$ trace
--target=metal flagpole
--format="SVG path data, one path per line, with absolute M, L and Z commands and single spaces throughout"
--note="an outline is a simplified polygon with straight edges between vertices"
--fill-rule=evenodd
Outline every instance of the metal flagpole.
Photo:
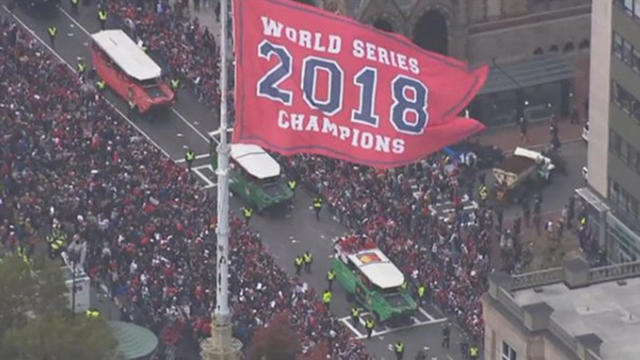
M 216 256 L 217 277 L 216 286 L 216 305 L 212 319 L 212 337 L 202 343 L 201 354 L 203 360 L 237 360 L 241 346 L 240 342 L 232 337 L 231 314 L 228 302 L 229 294 L 228 290 L 229 218 L 229 197 L 228 176 L 230 147 L 227 140 L 227 117 L 228 113 L 227 106 L 227 34 L 228 0 L 220 0 L 220 37 L 221 41 L 220 48 L 220 126 L 219 130 L 220 140 L 217 149 L 217 168 L 216 172 L 218 180 L 217 189 L 217 227 L 216 231 L 217 239 Z

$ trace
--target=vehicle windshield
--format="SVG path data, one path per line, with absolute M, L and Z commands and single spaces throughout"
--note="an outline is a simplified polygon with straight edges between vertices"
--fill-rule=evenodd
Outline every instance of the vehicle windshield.
M 148 79 L 150 80 L 139 81 L 139 83 L 142 87 L 146 88 L 151 87 L 158 86 L 158 82 L 157 79 Z

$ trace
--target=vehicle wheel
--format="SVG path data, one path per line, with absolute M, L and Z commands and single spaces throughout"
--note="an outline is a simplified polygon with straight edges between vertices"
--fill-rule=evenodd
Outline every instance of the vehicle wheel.
M 351 303 L 352 302 L 356 299 L 355 298 L 353 294 L 348 292 L 346 294 L 346 298 L 347 302 Z

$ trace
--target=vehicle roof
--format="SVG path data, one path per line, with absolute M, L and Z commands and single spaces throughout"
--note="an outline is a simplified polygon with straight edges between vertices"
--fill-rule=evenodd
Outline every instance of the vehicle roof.
M 91 35 L 95 44 L 106 53 L 109 58 L 121 68 L 127 75 L 140 81 L 155 79 L 161 76 L 161 69 L 123 30 L 104 30 Z
M 348 256 L 349 260 L 375 285 L 383 289 L 395 288 L 401 286 L 404 281 L 404 275 L 378 248 L 365 250 Z
M 264 179 L 279 176 L 280 174 L 280 164 L 274 159 L 259 146 L 250 144 L 231 144 L 231 158 L 235 160 L 239 165 L 251 175 L 259 179 Z

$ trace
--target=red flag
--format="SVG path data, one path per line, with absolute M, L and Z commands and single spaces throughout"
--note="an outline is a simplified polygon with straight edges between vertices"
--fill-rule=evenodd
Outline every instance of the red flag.
M 259 145 L 282 154 L 313 153 L 381 168 L 389 168 L 413 162 L 484 129 L 483 125 L 475 120 L 457 117 L 484 84 L 489 69 L 485 66 L 472 70 L 464 62 L 420 49 L 404 37 L 380 31 L 346 18 L 288 0 L 235 0 L 236 118 L 233 142 Z

